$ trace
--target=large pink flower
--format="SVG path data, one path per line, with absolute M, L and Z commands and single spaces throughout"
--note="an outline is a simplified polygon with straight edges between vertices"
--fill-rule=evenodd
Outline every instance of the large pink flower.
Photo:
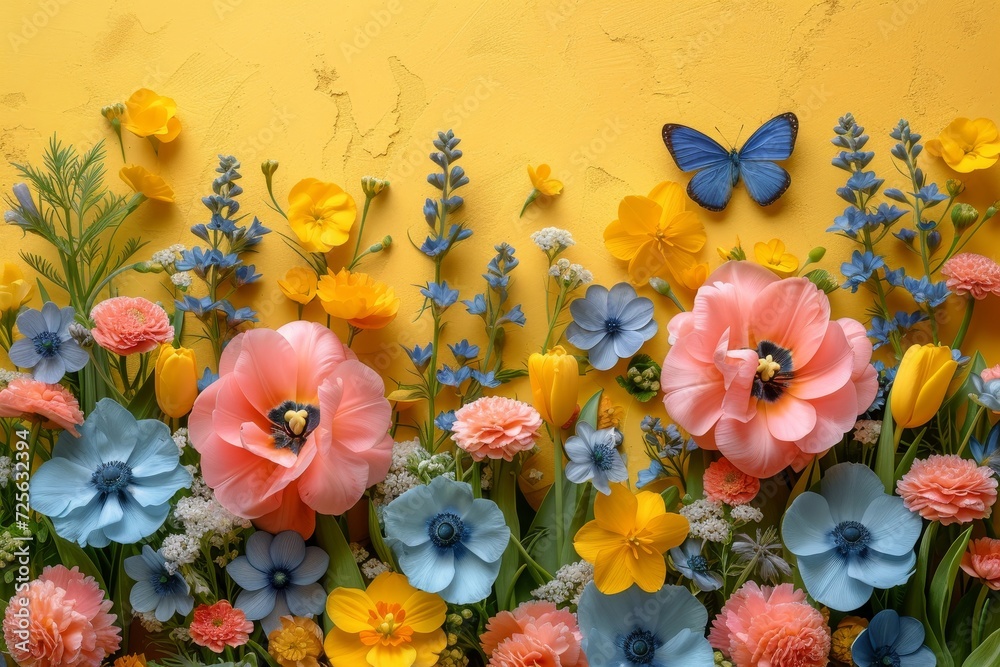
M 96 323 L 91 333 L 96 343 L 106 350 L 124 356 L 136 353 L 150 352 L 161 344 L 172 341 L 174 337 L 174 330 L 165 311 L 161 306 L 141 297 L 129 297 L 123 296 L 108 299 L 99 303 L 92 308 L 90 316 Z
M 384 479 L 391 460 L 392 439 L 388 434 L 392 414 L 380 375 L 357 360 L 354 354 L 330 331 L 319 324 L 297 321 L 275 330 L 255 328 L 232 339 L 220 359 L 220 378 L 197 397 L 189 421 L 189 438 L 200 453 L 203 476 L 222 505 L 235 514 L 254 520 L 259 527 L 273 533 L 291 529 L 309 538 L 315 527 L 315 512 L 334 515 L 343 513 L 358 501 L 367 487 Z
M 60 384 L 47 384 L 31 378 L 16 378 L 0 391 L 0 417 L 21 417 L 32 421 L 41 420 L 46 428 L 62 428 L 79 438 L 76 427 L 84 422 L 84 416 L 74 395 Z
M 667 325 L 672 346 L 664 362 L 661 379 L 666 411 L 706 449 L 717 449 L 744 473 L 760 478 L 772 476 L 790 464 L 800 469 L 813 455 L 824 453 L 853 428 L 857 417 L 870 406 L 877 392 L 877 375 L 870 363 L 872 348 L 862 324 L 850 319 L 830 320 L 830 304 L 825 294 L 805 278 L 780 279 L 768 269 L 746 262 L 728 262 L 713 273 L 697 293 L 692 311 L 677 314 Z
M 582 636 L 575 615 L 569 611 L 557 609 L 553 603 L 530 601 L 521 604 L 512 612 L 502 611 L 488 621 L 486 631 L 480 638 L 484 652 L 490 659 L 489 666 L 494 667 L 530 667 L 541 666 L 564 667 L 586 667 L 588 663 L 581 647 Z

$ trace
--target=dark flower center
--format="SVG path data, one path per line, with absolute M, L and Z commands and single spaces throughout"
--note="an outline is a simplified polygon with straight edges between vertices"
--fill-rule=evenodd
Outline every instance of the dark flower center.
M 45 358 L 50 358 L 57 355 L 61 346 L 61 341 L 58 334 L 50 331 L 44 331 L 35 336 L 32 340 L 36 353 Z
M 178 574 L 171 574 L 166 569 L 162 569 L 158 572 L 153 574 L 149 582 L 158 596 L 162 597 L 166 597 L 182 593 L 183 589 L 183 578 Z
M 268 412 L 268 417 L 272 424 L 272 435 L 276 449 L 289 449 L 297 455 L 308 437 L 320 423 L 320 413 L 318 407 L 308 404 L 304 404 L 293 401 L 285 401 Z
M 465 528 L 462 519 L 458 516 L 449 512 L 444 512 L 437 515 L 431 519 L 428 525 L 428 532 L 431 542 L 439 548 L 450 548 L 461 542 L 465 535 Z
M 703 574 L 708 572 L 708 566 L 707 559 L 699 554 L 688 558 L 687 565 L 692 571 Z
M 608 318 L 605 322 L 605 328 L 608 334 L 614 335 L 620 332 L 623 328 L 621 323 L 618 318 L 611 317 L 613 318 Z
M 843 521 L 833 529 L 832 534 L 838 552 L 843 556 L 857 555 L 864 556 L 867 552 L 867 548 L 871 538 L 870 531 L 862 524 L 856 521 Z
M 130 483 L 132 479 L 132 468 L 125 463 L 120 461 L 111 461 L 113 462 L 103 463 L 92 475 L 91 481 L 100 493 L 110 495 L 122 492 Z
M 620 640 L 622 650 L 626 658 L 631 664 L 640 665 L 651 664 L 655 658 L 655 652 L 661 644 L 653 633 L 643 628 L 636 628 Z
M 793 368 L 793 362 L 791 352 L 769 341 L 760 341 L 757 347 L 758 365 L 751 392 L 755 398 L 769 402 L 775 402 L 785 391 L 794 375 Z
M 874 666 L 879 665 L 890 667 L 900 667 L 902 664 L 901 660 L 897 653 L 888 646 L 883 646 L 875 650 L 875 662 L 871 664 Z
M 279 590 L 283 589 L 289 586 L 291 582 L 291 577 L 287 571 L 280 569 L 274 569 L 269 576 L 269 581 L 272 588 Z
M 603 471 L 611 470 L 614 460 L 613 455 L 614 449 L 608 443 L 600 443 L 593 448 L 592 455 L 592 460 L 596 468 Z

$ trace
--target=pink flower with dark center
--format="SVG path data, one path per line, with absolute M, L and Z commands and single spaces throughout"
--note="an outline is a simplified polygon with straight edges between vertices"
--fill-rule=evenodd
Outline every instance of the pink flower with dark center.
M 49 384 L 28 378 L 16 378 L 0 391 L 0 417 L 18 417 L 35 421 L 40 420 L 45 428 L 62 428 L 78 438 L 80 436 L 75 427 L 84 422 L 84 416 L 74 395 L 60 384 Z
M 538 437 L 538 431 L 542 424 L 541 416 L 531 405 L 510 398 L 499 396 L 481 397 L 456 411 L 452 439 L 477 462 L 486 458 L 511 460 L 519 452 L 532 449 Z
M 946 285 L 951 292 L 960 295 L 970 294 L 977 300 L 981 300 L 990 294 L 1000 295 L 1000 265 L 990 258 L 974 253 L 959 253 L 947 260 L 941 268 L 941 274 L 947 278 Z
M 914 461 L 909 471 L 897 482 L 897 490 L 907 508 L 928 520 L 938 520 L 942 525 L 961 524 L 989 517 L 993 505 L 996 501 L 998 481 L 989 467 L 977 465 L 975 461 L 955 455 L 933 455 L 928 458 Z
M 90 314 L 95 323 L 91 333 L 96 343 L 108 351 L 124 356 L 132 354 L 149 352 L 159 347 L 160 344 L 172 341 L 174 334 L 174 330 L 164 309 L 158 305 L 144 298 L 123 296 L 105 300 L 95 305 Z

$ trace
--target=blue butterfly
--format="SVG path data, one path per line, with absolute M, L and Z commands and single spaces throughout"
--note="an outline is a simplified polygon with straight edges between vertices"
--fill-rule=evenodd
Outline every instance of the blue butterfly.
M 774 162 L 787 159 L 792 153 L 799 126 L 798 120 L 794 113 L 785 113 L 769 120 L 753 133 L 741 149 L 728 150 L 711 138 L 692 128 L 677 124 L 665 124 L 662 132 L 664 143 L 681 171 L 697 171 L 688 185 L 687 192 L 696 203 L 711 211 L 721 211 L 728 205 L 734 188 L 742 177 L 751 198 L 763 207 L 774 203 L 789 187 L 791 180 L 788 172 Z

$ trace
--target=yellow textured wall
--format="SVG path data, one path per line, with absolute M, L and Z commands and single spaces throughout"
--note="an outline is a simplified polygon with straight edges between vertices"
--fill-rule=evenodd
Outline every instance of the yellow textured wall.
M 901 116 L 930 137 L 957 115 L 1000 117 L 995 94 L 1000 68 L 996 48 L 1000 12 L 992 1 L 761 0 L 596 2 L 591 0 L 274 2 L 258 0 L 117 0 L 5 0 L 0 23 L 0 187 L 8 192 L 16 176 L 8 161 L 37 161 L 51 133 L 82 146 L 108 139 L 110 173 L 121 167 L 116 142 L 97 110 L 145 86 L 176 99 L 184 132 L 156 157 L 146 141 L 126 135 L 127 158 L 163 175 L 177 193 L 176 205 L 146 203 L 129 223 L 156 249 L 175 242 L 193 244 L 187 227 L 208 217 L 199 199 L 208 191 L 217 153 L 233 153 L 244 162 L 244 209 L 279 230 L 284 221 L 268 210 L 259 161 L 270 157 L 282 162 L 275 181 L 281 194 L 303 176 L 335 181 L 363 200 L 358 181 L 366 173 L 391 179 L 391 192 L 373 204 L 369 239 L 393 234 L 393 250 L 363 265 L 394 285 L 404 298 L 400 317 L 385 332 L 360 336 L 355 348 L 389 377 L 406 378 L 396 343 L 425 342 L 426 322 L 410 323 L 420 301 L 412 284 L 428 279 L 430 264 L 405 241 L 425 234 L 420 203 L 434 191 L 427 183 L 429 141 L 437 130 L 453 128 L 463 141 L 463 164 L 471 179 L 462 214 L 476 234 L 448 262 L 445 276 L 467 296 L 482 288 L 479 274 L 497 241 L 512 242 L 522 260 L 514 293 L 530 319 L 527 334 L 513 338 L 508 359 L 516 366 L 543 338 L 542 257 L 527 238 L 532 231 L 548 224 L 571 229 L 579 244 L 566 255 L 592 269 L 598 282 L 610 285 L 624 278 L 624 268 L 603 249 L 602 232 L 626 194 L 645 194 L 657 181 L 688 179 L 677 170 L 659 138 L 663 122 L 682 122 L 733 140 L 742 127 L 743 139 L 765 119 L 794 110 L 802 123 L 796 150 L 787 164 L 793 185 L 777 205 L 761 210 L 739 189 L 724 214 L 699 213 L 710 234 L 703 258 L 716 264 L 715 246 L 781 237 L 800 258 L 818 244 L 830 248 L 824 265 L 835 272 L 850 246 L 823 231 L 844 206 L 833 192 L 845 175 L 831 166 L 831 128 L 843 112 L 853 111 L 872 136 L 876 167 L 891 185 L 905 185 L 890 166 L 888 132 Z M 257 263 L 266 278 L 249 299 L 273 326 L 292 318 L 294 310 L 278 296 L 273 282 L 297 259 L 276 235 L 269 236 Z M 567 185 L 555 204 L 516 218 L 529 187 L 524 166 L 545 161 Z M 971 176 L 966 200 L 984 209 L 1000 192 L 999 167 Z M 39 247 L 14 228 L 0 229 L 0 259 L 14 261 L 19 247 Z M 151 278 L 123 284 L 123 290 L 163 296 Z M 986 344 L 988 312 L 980 308 L 972 344 Z M 992 255 L 1000 234 L 989 229 L 974 247 Z M 479 321 L 456 310 L 450 318 L 469 330 Z M 941 181 L 952 174 L 927 157 L 930 173 Z M 672 312 L 657 296 L 661 323 Z M 662 336 L 651 349 L 659 356 L 667 347 Z M 113 175 L 110 186 L 123 193 L 126 187 Z M 845 309 L 849 295 L 840 294 L 836 304 Z M 632 406 L 633 425 L 643 412 Z

